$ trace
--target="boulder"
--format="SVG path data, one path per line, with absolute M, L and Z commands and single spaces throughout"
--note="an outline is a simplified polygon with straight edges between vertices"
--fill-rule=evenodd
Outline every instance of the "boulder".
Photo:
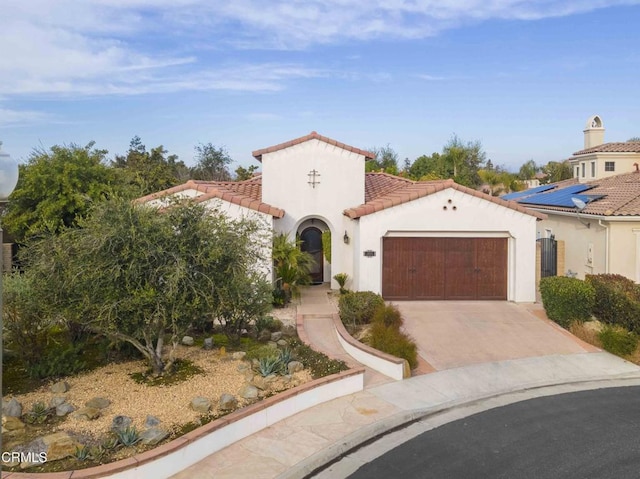
M 212 350 L 214 346 L 213 338 L 206 338 L 204 339 L 203 348 L 206 350 Z
M 50 408 L 55 408 L 66 402 L 66 398 L 61 396 L 55 396 L 50 400 L 49 405 Z
M 160 428 L 156 427 L 152 427 L 140 433 L 140 437 L 142 444 L 149 445 L 155 445 L 165 439 L 169 434 L 168 432 Z
M 239 394 L 242 398 L 251 400 L 252 399 L 256 399 L 258 396 L 258 390 L 255 386 L 248 384 L 241 389 L 241 390 Z
M 88 408 L 103 409 L 107 408 L 111 403 L 108 399 L 101 397 L 95 397 L 86 402 L 85 405 Z
M 195 411 L 200 413 L 205 414 L 209 412 L 212 406 L 211 401 L 206 398 L 202 397 L 195 397 L 190 404 L 191 409 Z
M 270 338 L 271 341 L 276 342 L 280 340 L 282 338 L 283 334 L 282 332 L 278 331 L 276 332 L 271 333 Z
M 219 407 L 222 411 L 226 411 L 233 410 L 237 407 L 238 403 L 236 397 L 227 393 L 221 395 L 219 402 Z
M 242 360 L 246 356 L 246 352 L 242 351 L 238 351 L 240 352 L 234 352 L 232 355 L 232 359 L 235 360 Z
M 271 332 L 268 330 L 261 330 L 258 335 L 258 338 L 257 338 L 259 342 L 266 342 L 270 340 L 271 338 Z
M 284 336 L 295 337 L 297 336 L 297 331 L 295 326 L 293 325 L 285 325 L 282 330 Z
M 20 417 L 22 414 L 22 405 L 14 398 L 10 399 L 12 400 L 6 401 L 2 400 L 2 415 L 8 417 Z
M 18 433 L 24 430 L 26 426 L 18 417 L 14 416 L 2 416 L 2 432 L 5 433 L 14 433 L 12 434 Z
M 157 426 L 161 423 L 160 419 L 152 415 L 147 415 L 145 422 L 145 427 L 150 428 Z
M 82 447 L 81 444 L 73 440 L 67 432 L 58 432 L 53 434 L 48 435 L 41 438 L 47 449 L 47 461 L 52 461 L 71 456 L 75 453 L 77 447 Z
M 69 389 L 69 384 L 65 381 L 60 381 L 55 383 L 51 386 L 50 391 L 55 394 L 59 394 L 66 393 Z
M 66 402 L 61 404 L 56 407 L 56 416 L 65 416 L 70 413 L 76 410 L 74 406 Z
M 267 388 L 267 383 L 264 378 L 260 375 L 254 375 L 251 381 L 252 385 L 253 385 L 259 389 L 263 390 Z
M 288 374 L 292 375 L 296 372 L 303 370 L 304 367 L 302 363 L 298 361 L 290 361 L 287 366 Z
M 78 419 L 87 420 L 94 420 L 100 417 L 101 413 L 100 409 L 96 408 L 88 407 L 84 407 L 75 412 L 73 416 Z
M 194 338 L 190 336 L 184 336 L 182 339 L 182 344 L 186 346 L 193 346 L 195 341 L 194 342 Z
M 116 431 L 120 431 L 124 430 L 132 424 L 132 418 L 122 415 L 116 415 L 112 421 L 111 430 Z

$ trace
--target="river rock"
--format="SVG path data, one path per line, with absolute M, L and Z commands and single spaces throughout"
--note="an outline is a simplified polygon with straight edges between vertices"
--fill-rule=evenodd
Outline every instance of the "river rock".
M 247 399 L 256 399 L 258 396 L 258 390 L 255 386 L 248 384 L 241 389 L 241 390 L 239 394 L 242 398 Z
M 66 402 L 66 398 L 62 396 L 55 396 L 50 400 L 49 405 L 50 408 L 55 408 Z
M 204 339 L 203 348 L 206 350 L 212 350 L 214 346 L 213 338 L 206 338 Z
M 14 416 L 2 416 L 2 433 L 11 433 L 13 434 L 18 433 L 24 430 L 26 426 L 18 417 Z
M 219 402 L 219 407 L 222 411 L 226 411 L 233 410 L 238 406 L 238 402 L 235 396 L 227 393 L 221 395 Z
M 65 416 L 70 413 L 74 411 L 75 411 L 75 407 L 72 405 L 68 403 L 64 402 L 56 407 L 56 416 Z
M 189 336 L 184 336 L 182 339 L 182 344 L 186 346 L 193 346 L 195 341 L 193 337 Z
M 101 397 L 95 397 L 86 402 L 85 405 L 88 408 L 103 409 L 107 408 L 111 403 L 108 399 Z
M 20 417 L 22 414 L 22 405 L 14 398 L 10 399 L 12 400 L 6 401 L 2 400 L 2 415 L 8 417 Z
M 242 360 L 246 356 L 246 352 L 242 351 L 237 351 L 239 352 L 234 352 L 232 355 L 232 359 L 237 360 Z
M 72 439 L 67 432 L 59 432 L 42 437 L 43 442 L 47 448 L 47 461 L 52 461 L 71 456 L 75 453 L 77 447 L 82 447 L 82 445 Z
M 69 384 L 65 381 L 60 381 L 55 383 L 51 386 L 50 391 L 55 394 L 59 394 L 66 393 L 69 389 Z
M 147 415 L 146 418 L 145 423 L 145 427 L 150 428 L 157 426 L 161 423 L 160 419 L 152 415 Z
M 290 375 L 296 373 L 294 372 L 302 371 L 304 367 L 302 363 L 298 361 L 292 361 L 288 363 L 287 368 L 288 372 Z
M 100 417 L 101 413 L 100 409 L 96 408 L 89 407 L 85 407 L 80 409 L 74 413 L 74 417 L 79 419 L 88 420 L 94 420 Z
M 280 340 L 282 338 L 283 334 L 282 332 L 278 331 L 271 333 L 270 338 L 271 341 L 276 342 Z
M 155 445 L 165 439 L 169 434 L 168 432 L 160 428 L 156 427 L 152 427 L 140 433 L 140 437 L 142 444 L 151 445 Z
M 209 412 L 212 406 L 211 401 L 206 398 L 202 397 L 195 397 L 191 402 L 190 406 L 192 410 L 200 413 L 205 414 Z
M 132 424 L 132 418 L 122 415 L 118 415 L 113 418 L 111 428 L 114 431 L 120 431 L 124 430 Z
M 265 378 L 260 375 L 256 375 L 252 378 L 251 382 L 253 385 L 259 389 L 263 390 L 267 388 L 267 383 L 265 380 Z

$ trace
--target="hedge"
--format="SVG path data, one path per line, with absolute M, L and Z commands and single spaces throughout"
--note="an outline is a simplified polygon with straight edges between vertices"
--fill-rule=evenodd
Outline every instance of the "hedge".
M 370 323 L 377 308 L 385 304 L 383 298 L 379 295 L 370 291 L 363 291 L 361 292 L 349 292 L 340 296 L 339 303 L 339 315 L 345 327 L 352 328 L 358 325 L 366 324 Z
M 540 279 L 540 291 L 543 303 L 547 316 L 552 320 L 564 327 L 568 327 L 573 320 L 585 321 L 591 318 L 595 302 L 595 291 L 593 286 L 585 281 L 574 278 L 559 276 L 551 276 Z
M 618 325 L 628 330 L 640 333 L 640 286 L 636 284 L 631 280 L 621 275 L 609 274 L 602 274 L 598 275 L 586 275 L 586 282 L 594 288 L 595 294 L 595 301 L 593 311 L 593 315 L 602 321 L 609 324 Z

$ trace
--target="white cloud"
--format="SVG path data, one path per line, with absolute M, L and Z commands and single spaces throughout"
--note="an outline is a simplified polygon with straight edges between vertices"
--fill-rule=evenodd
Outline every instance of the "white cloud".
M 303 49 L 311 46 L 377 39 L 412 39 L 433 36 L 446 29 L 493 19 L 537 20 L 542 18 L 570 15 L 618 5 L 639 5 L 640 0 L 368 0 L 309 0 L 303 1 L 279 0 L 101 0 L 4 0 L 0 33 L 0 95 L 7 97 L 18 95 L 77 95 L 132 94 L 165 91 L 220 89 L 248 91 L 273 91 L 285 88 L 288 80 L 331 75 L 349 79 L 350 72 L 331 73 L 296 64 L 267 63 L 230 65 L 220 58 L 231 49 Z
M 0 107 L 0 128 L 5 127 L 11 127 L 28 125 L 42 123 L 50 120 L 53 118 L 48 114 L 43 112 L 28 110 L 14 110 Z

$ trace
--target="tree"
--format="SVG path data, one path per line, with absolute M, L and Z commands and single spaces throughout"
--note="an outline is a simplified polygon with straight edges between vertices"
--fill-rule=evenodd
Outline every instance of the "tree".
M 430 156 L 422 155 L 415 160 L 408 169 L 408 177 L 414 180 L 421 180 L 422 178 L 437 179 L 446 179 L 448 176 L 444 163 L 441 158 L 439 153 L 434 153 Z
M 531 159 L 522 165 L 519 170 L 518 177 L 522 180 L 529 180 L 534 178 L 536 174 L 542 169 L 537 165 L 533 159 Z
M 104 163 L 107 151 L 94 148 L 94 141 L 83 147 L 73 144 L 66 146 L 53 146 L 48 150 L 34 150 L 25 165 L 19 165 L 19 179 L 16 188 L 9 198 L 8 208 L 3 220 L 4 227 L 15 236 L 18 241 L 23 241 L 29 237 L 49 232 L 57 233 L 64 228 L 75 226 L 80 218 L 86 214 L 92 205 L 108 198 L 115 192 L 123 193 L 124 189 L 122 178 Z
M 633 137 L 627 140 L 627 142 L 640 142 L 640 136 L 635 136 L 637 137 Z
M 254 176 L 255 171 L 259 168 L 257 165 L 252 165 L 245 169 L 243 166 L 238 166 L 235 171 L 235 181 L 242 181 L 250 179 Z
M 285 232 L 274 236 L 273 241 L 272 254 L 276 279 L 275 284 L 274 299 L 283 305 L 290 301 L 290 298 L 299 296 L 299 290 L 300 286 L 308 284 L 312 281 L 310 274 L 314 261 L 313 257 L 307 252 L 301 250 L 301 240 L 297 239 L 292 241 Z
M 210 143 L 197 145 L 195 148 L 196 154 L 196 166 L 191 169 L 191 175 L 193 179 L 209 181 L 231 181 L 231 175 L 227 167 L 232 161 L 227 151 L 222 147 L 216 147 Z
M 167 155 L 167 150 L 161 145 L 148 151 L 139 136 L 134 136 L 130 143 L 129 149 L 126 156 L 117 155 L 111 163 L 112 166 L 125 172 L 127 180 L 131 185 L 138 189 L 138 195 L 141 196 L 166 189 L 176 185 L 188 179 L 188 167 L 175 155 Z
M 388 143 L 386 146 L 378 148 L 372 148 L 370 151 L 375 154 L 375 158 L 366 162 L 365 167 L 365 172 L 379 171 L 383 171 L 390 174 L 396 175 L 399 173 L 398 162 L 398 155 Z
M 217 314 L 230 310 L 230 298 L 234 298 L 235 317 L 227 316 L 230 321 L 241 321 L 233 326 L 236 331 L 254 314 L 264 311 L 270 303 L 270 287 L 253 266 L 265 260 L 260 240 L 256 241 L 259 225 L 249 221 L 232 221 L 197 204 L 185 203 L 169 206 L 159 215 L 157 209 L 123 200 L 115 200 L 100 204 L 82 223 L 81 228 L 64 230 L 59 236 L 51 236 L 30 246 L 26 255 L 27 270 L 38 277 L 41 294 L 65 321 L 80 324 L 92 331 L 133 345 L 148 361 L 155 375 L 161 375 L 174 361 L 173 355 L 179 339 L 191 325 L 200 325 Z
M 481 182 L 478 171 L 483 165 L 486 159 L 486 155 L 479 141 L 467 142 L 463 142 L 455 133 L 444 147 L 441 157 L 448 171 L 448 178 L 452 178 L 458 183 L 473 188 L 477 188 Z
M 552 183 L 572 178 L 573 175 L 571 166 L 569 161 L 558 162 L 554 161 L 551 161 L 542 167 L 542 172 L 547 175 L 542 182 L 547 183 Z

